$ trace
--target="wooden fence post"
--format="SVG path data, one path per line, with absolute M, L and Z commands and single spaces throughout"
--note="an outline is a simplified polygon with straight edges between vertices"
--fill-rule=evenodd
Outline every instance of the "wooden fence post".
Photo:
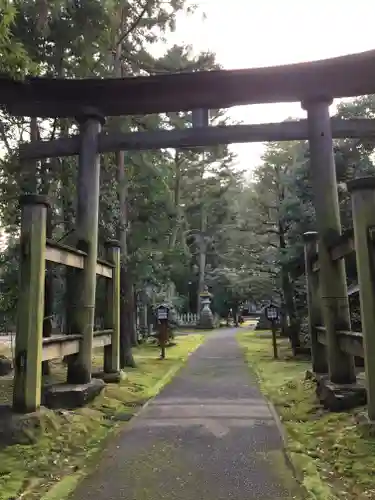
M 78 193 L 76 225 L 76 239 L 78 248 L 87 252 L 84 269 L 77 274 L 77 281 L 76 288 L 79 292 L 74 309 L 72 324 L 73 331 L 82 335 L 78 356 L 74 356 L 72 361 L 68 363 L 68 383 L 84 384 L 91 382 L 92 360 L 92 352 L 95 306 L 96 284 L 96 270 L 98 250 L 98 226 L 100 166 L 100 156 L 98 152 L 98 139 L 104 119 L 94 110 L 85 110 L 81 118 L 79 116 L 81 145 L 79 159 L 78 180 L 77 189 Z
M 120 242 L 113 240 L 106 241 L 107 256 L 107 260 L 113 264 L 114 264 L 112 279 L 107 279 L 107 291 L 106 293 L 107 299 L 105 324 L 105 328 L 111 329 L 113 330 L 111 342 L 111 345 L 105 346 L 104 351 L 104 373 L 118 373 L 120 370 Z
M 362 329 L 366 378 L 367 400 L 368 415 L 370 420 L 375 421 L 375 177 L 367 177 L 353 180 L 347 183 L 348 189 L 351 193 L 357 268 L 359 286 Z
M 322 374 L 323 373 L 328 373 L 327 355 L 325 346 L 319 343 L 318 340 L 316 326 L 322 325 L 322 317 L 319 293 L 319 277 L 318 272 L 314 272 L 312 266 L 314 257 L 317 255 L 318 232 L 306 232 L 304 235 L 305 249 L 304 247 L 305 261 L 306 287 L 307 291 L 308 315 L 308 319 L 309 331 L 311 342 L 312 368 L 314 373 Z
M 20 199 L 22 213 L 21 217 L 20 258 L 20 272 L 16 339 L 14 369 L 13 409 L 18 412 L 26 413 L 35 411 L 39 408 L 41 401 L 42 336 L 43 330 L 45 266 L 46 224 L 48 201 L 47 197 L 40 195 L 23 195 Z
M 333 151 L 331 120 L 329 114 L 329 106 L 332 101 L 323 99 L 304 103 L 304 107 L 307 111 L 308 131 L 310 151 L 310 167 L 319 240 L 320 287 L 323 318 L 326 330 L 328 363 L 330 381 L 335 384 L 350 384 L 356 381 L 354 357 L 340 349 L 338 334 L 338 330 L 350 330 L 350 316 L 345 266 L 344 260 L 332 261 L 330 253 L 330 245 L 341 233 L 341 228 L 336 176 Z

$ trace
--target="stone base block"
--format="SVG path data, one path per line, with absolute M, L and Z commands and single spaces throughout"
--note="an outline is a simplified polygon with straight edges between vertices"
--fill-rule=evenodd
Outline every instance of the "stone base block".
M 91 375 L 95 379 L 100 379 L 104 381 L 106 383 L 120 383 L 121 381 L 126 379 L 126 375 L 123 371 L 119 371 L 119 372 L 108 373 L 104 372 L 96 372 Z
M 214 327 L 214 318 L 212 312 L 208 306 L 207 304 L 206 304 L 200 313 L 197 327 L 200 329 L 213 329 Z
M 100 379 L 93 379 L 88 384 L 57 384 L 45 387 L 43 391 L 43 404 L 47 407 L 53 409 L 72 409 L 84 406 L 91 401 L 97 396 L 99 395 L 105 386 L 105 382 Z
M 365 386 L 360 383 L 352 384 L 335 384 L 330 381 L 327 376 L 316 377 L 317 383 L 316 394 L 321 404 L 328 410 L 336 412 L 345 411 L 356 407 L 365 405 L 367 401 L 367 398 Z

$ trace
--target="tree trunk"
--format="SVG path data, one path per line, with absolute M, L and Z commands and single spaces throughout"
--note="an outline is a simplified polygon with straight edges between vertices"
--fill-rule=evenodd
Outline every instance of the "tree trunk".
M 124 152 L 122 151 L 117 154 L 117 171 L 118 193 L 120 209 L 119 238 L 121 249 L 121 268 L 120 281 L 121 293 L 120 316 L 121 320 L 120 325 L 120 367 L 130 366 L 134 368 L 135 364 L 131 350 L 132 345 L 135 334 L 134 317 L 134 304 L 133 289 L 131 279 L 131 275 L 128 269 L 127 233 L 128 229 L 128 184 L 124 162 Z
M 235 327 L 239 327 L 238 308 L 238 304 L 234 304 L 233 309 L 233 319 L 234 325 Z
M 127 242 L 128 230 L 128 180 L 125 165 L 124 151 L 119 151 L 116 156 L 117 164 L 117 175 L 118 197 L 120 212 L 120 216 L 118 231 L 118 238 L 120 242 L 121 252 L 121 264 L 120 283 L 121 293 L 120 316 L 120 368 L 129 367 L 135 367 L 135 363 L 131 349 L 133 340 L 136 335 L 134 321 L 134 304 L 133 289 L 131 275 L 128 268 L 128 246 Z M 125 12 L 123 8 L 121 11 L 121 21 L 118 32 L 119 42 L 116 43 L 114 59 L 114 76 L 118 78 L 124 77 L 121 63 L 122 51 L 122 24 Z M 114 123 L 119 125 L 120 121 L 115 119 Z
M 131 290 L 132 294 L 132 298 L 131 307 L 132 313 L 133 327 L 132 331 L 133 335 L 132 340 L 132 346 L 134 347 L 138 346 L 138 341 L 137 328 L 138 324 L 137 311 L 137 296 L 136 291 L 134 285 L 133 285 Z
M 53 314 L 54 294 L 53 281 L 54 277 L 52 264 L 47 262 L 46 264 L 45 287 L 44 311 L 43 328 L 43 338 L 47 338 L 51 337 L 52 333 L 52 318 Z M 46 232 L 47 238 L 52 239 L 52 211 L 50 206 L 47 211 L 47 228 Z M 42 361 L 42 375 L 50 375 L 50 367 L 48 361 Z
M 288 332 L 287 315 L 286 310 L 285 303 L 283 303 L 281 309 L 280 317 L 281 329 L 281 336 L 283 337 L 287 337 L 289 336 Z M 284 298 L 284 296 L 281 297 Z
M 169 242 L 169 249 L 172 250 L 175 248 L 178 233 L 181 226 L 182 216 L 180 204 L 181 190 L 181 162 L 177 149 L 175 155 L 175 164 L 176 172 L 175 176 L 174 195 L 174 202 L 176 214 L 176 219 L 175 224 L 172 229 L 172 231 Z
M 136 366 L 132 352 L 132 337 L 130 333 L 132 330 L 132 315 L 128 305 L 129 289 L 131 290 L 131 287 L 127 286 L 128 280 L 126 267 L 122 266 L 120 276 L 121 301 L 120 306 L 120 368 L 129 367 L 134 367 Z
M 76 333 L 73 322 L 74 308 L 77 301 L 77 287 L 75 286 L 77 278 L 76 277 L 79 270 L 66 266 L 64 270 L 65 279 L 64 310 L 64 314 L 65 316 L 63 322 L 66 334 L 72 334 Z M 73 215 L 73 204 L 68 194 L 66 194 L 64 201 L 63 213 L 64 219 L 64 235 L 70 235 L 68 241 L 70 245 L 75 246 L 76 244 L 74 232 Z
M 290 324 L 288 330 L 290 340 L 292 349 L 295 356 L 297 350 L 300 346 L 299 328 L 299 324 L 295 309 L 293 292 L 293 288 L 290 279 L 288 271 L 282 267 L 282 288 L 285 301 L 286 310 L 290 320 Z
M 297 350 L 300 346 L 299 325 L 295 307 L 293 287 L 291 283 L 289 273 L 284 264 L 281 264 L 281 285 L 284 298 L 286 312 L 290 320 L 290 324 L 288 330 L 290 340 L 292 348 L 293 354 L 296 355 Z M 281 222 L 279 222 L 279 236 L 280 250 L 286 250 L 285 230 Z
M 145 294 L 143 290 L 142 290 L 139 297 L 139 303 L 137 309 L 137 327 L 139 331 L 139 334 L 141 338 L 139 341 L 137 337 L 137 339 L 138 343 L 143 341 L 146 335 L 147 325 L 147 312 Z
M 199 318 L 201 306 L 201 299 L 200 294 L 204 291 L 205 279 L 206 256 L 207 252 L 207 244 L 205 239 L 207 227 L 207 213 L 204 205 L 202 203 L 201 214 L 201 229 L 199 237 L 199 272 L 198 285 L 197 308 L 197 313 Z
M 63 312 L 63 333 L 69 335 L 78 333 L 74 323 L 75 309 L 78 299 L 77 295 L 78 291 L 76 286 L 77 280 L 77 274 L 81 271 L 66 265 L 64 269 L 65 283 L 64 303 Z M 73 247 L 76 247 L 77 241 L 75 230 L 75 201 L 72 191 L 65 188 L 62 192 L 62 211 L 64 224 L 63 225 L 63 235 L 58 240 Z M 60 168 L 62 185 L 68 186 L 69 172 L 69 165 L 65 158 L 62 158 Z M 64 357 L 62 361 L 68 365 L 68 380 L 74 370 L 75 362 L 77 358 L 77 354 L 73 354 Z M 60 137 L 68 137 L 69 133 L 69 128 L 67 120 L 60 120 Z
M 44 315 L 43 324 L 43 338 L 49 338 L 52 334 L 52 323 L 54 299 L 54 281 L 53 264 L 46 261 L 45 290 Z M 49 186 L 49 172 L 50 164 L 45 160 L 41 162 L 40 176 L 41 182 L 41 192 L 48 196 L 50 191 Z M 47 216 L 46 235 L 47 239 L 52 239 L 53 235 L 53 218 L 52 207 L 48 207 L 47 212 Z M 50 367 L 48 361 L 42 361 L 42 375 L 50 375 Z M 38 139 L 40 139 L 39 135 L 39 131 L 37 131 Z M 53 160 L 53 166 L 57 161 Z

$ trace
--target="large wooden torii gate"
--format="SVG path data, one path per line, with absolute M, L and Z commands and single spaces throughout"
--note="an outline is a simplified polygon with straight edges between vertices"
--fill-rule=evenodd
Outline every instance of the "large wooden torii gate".
M 19 156 L 22 161 L 40 158 L 79 154 L 77 233 L 85 248 L 84 278 L 82 282 L 84 299 L 76 326 L 80 341 L 78 359 L 70 379 L 78 383 L 91 383 L 91 352 L 94 338 L 92 305 L 95 298 L 95 279 L 97 256 L 99 181 L 100 172 L 99 154 L 107 151 L 170 148 L 190 148 L 225 143 L 295 140 L 308 140 L 310 145 L 310 161 L 319 239 L 320 292 L 327 349 L 315 351 L 314 369 L 320 372 L 328 371 L 330 382 L 337 385 L 356 383 L 353 355 L 340 347 L 339 331 L 350 331 L 350 319 L 344 260 L 331 259 L 330 246 L 332 239 L 340 236 L 341 231 L 332 139 L 347 137 L 375 137 L 375 121 L 363 119 L 330 119 L 329 109 L 332 99 L 375 93 L 375 50 L 362 53 L 321 61 L 274 67 L 230 71 L 222 70 L 105 80 L 95 79 L 73 80 L 34 78 L 19 82 L 0 78 L 0 103 L 13 115 L 40 117 L 76 117 L 80 125 L 80 134 L 74 137 L 47 142 L 39 141 L 22 145 Z M 240 125 L 224 127 L 208 127 L 208 111 L 195 112 L 195 127 L 183 130 L 103 134 L 100 129 L 105 116 L 138 115 L 167 112 L 215 109 L 247 104 L 300 101 L 307 114 L 307 120 L 257 125 Z M 42 283 L 40 279 L 33 289 L 33 301 L 23 297 L 21 301 L 26 307 L 27 325 L 20 323 L 16 339 L 16 353 L 27 353 L 24 363 L 15 363 L 15 381 L 31 377 L 33 384 L 16 384 L 15 406 L 23 411 L 34 410 L 40 403 L 40 379 L 39 366 L 42 337 L 41 317 L 30 310 L 43 300 Z M 366 331 L 366 324 L 373 324 L 364 320 L 364 352 L 367 380 L 367 391 L 370 417 L 375 420 L 375 364 L 371 358 L 375 352 L 371 331 Z M 361 287 L 361 302 L 367 304 L 366 315 L 369 303 Z M 316 323 L 311 322 L 312 339 L 316 337 Z M 364 277 L 366 265 L 362 260 L 358 265 Z M 118 359 L 113 359 L 112 370 L 118 370 Z M 358 189 L 368 189 L 360 183 Z M 25 237 L 31 239 L 30 231 Z

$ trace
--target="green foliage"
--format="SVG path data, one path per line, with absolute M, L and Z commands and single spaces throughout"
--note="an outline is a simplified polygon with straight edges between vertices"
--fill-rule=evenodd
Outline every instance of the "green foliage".
M 176 14 L 185 7 L 185 1 L 181 0 L 166 3 L 161 0 L 152 0 L 143 6 L 132 0 L 117 0 L 74 2 L 55 0 L 51 2 L 15 1 L 2 25 L 7 40 L 17 41 L 33 65 L 34 74 L 58 77 L 111 77 L 121 75 L 135 75 L 159 72 L 211 69 L 218 68 L 212 53 L 193 55 L 190 47 L 173 46 L 158 58 L 152 55 L 152 45 L 174 28 Z M 224 228 L 230 211 L 226 191 L 236 182 L 232 164 L 233 157 L 227 147 L 208 148 L 203 159 L 200 151 L 125 152 L 127 250 L 125 259 L 129 273 L 128 280 L 139 290 L 148 285 L 157 294 L 173 283 L 177 284 L 176 298 L 181 294 L 180 304 L 186 294 L 186 283 L 190 280 L 195 281 L 193 267 L 197 259 L 197 239 L 189 246 L 187 238 L 201 230 L 200 215 L 202 206 L 207 206 L 209 234 L 203 236 L 211 243 L 218 238 L 214 235 Z M 1 224 L 11 237 L 18 238 L 20 215 L 17 198 L 24 191 L 37 191 L 48 195 L 52 203 L 47 231 L 48 237 L 74 245 L 77 165 L 77 158 L 50 159 L 20 165 L 17 156 L 18 145 L 32 137 L 48 140 L 69 136 L 77 132 L 77 125 L 71 120 L 42 120 L 16 119 L 2 112 L 0 132 L 1 149 L 4 153 L 0 161 L 0 214 Z M 101 189 L 99 226 L 100 252 L 104 251 L 101 244 L 108 238 L 119 237 L 119 231 L 123 225 L 122 208 L 119 203 L 118 159 L 115 154 L 102 155 Z M 109 119 L 103 129 L 107 132 L 116 129 L 130 131 L 191 126 L 191 113 Z M 8 269 L 2 266 L 5 283 L 15 298 L 17 291 Z M 221 110 L 215 110 L 211 120 L 222 124 L 226 119 Z M 3 308 L 9 307 L 5 303 L 7 295 L 1 298 Z
M 23 78 L 31 67 L 31 61 L 27 51 L 20 40 L 13 34 L 12 30 L 14 27 L 17 14 L 17 7 L 15 3 L 8 0 L 0 0 L 0 75 L 15 78 Z
M 10 327 L 14 327 L 15 316 L 17 303 L 18 291 L 18 256 L 19 246 L 14 244 L 7 247 L 4 252 L 0 253 L 0 331 L 8 332 Z

